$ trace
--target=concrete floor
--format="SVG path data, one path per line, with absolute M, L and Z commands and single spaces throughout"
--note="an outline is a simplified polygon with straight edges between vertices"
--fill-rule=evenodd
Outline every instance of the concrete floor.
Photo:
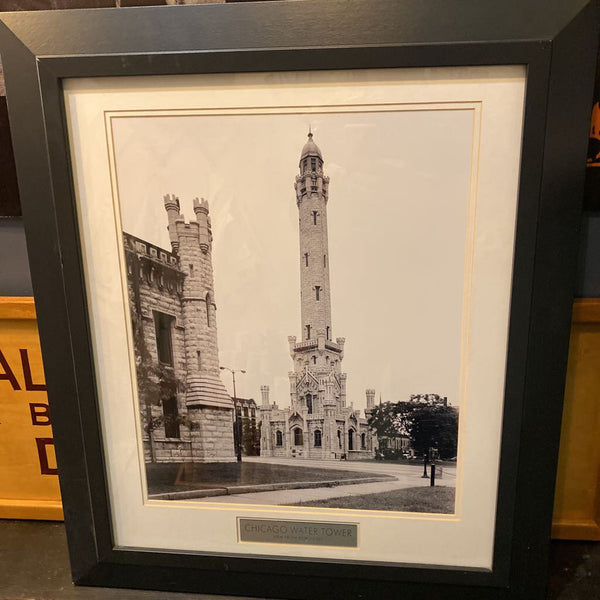
M 41 600 L 204 600 L 211 599 L 232 600 L 232 597 L 157 592 L 149 591 L 75 587 L 71 584 L 64 527 L 62 523 L 48 522 L 0 520 L 0 600 L 34 599 Z M 551 549 L 548 600 L 594 600 L 600 597 L 600 543 L 553 541 Z

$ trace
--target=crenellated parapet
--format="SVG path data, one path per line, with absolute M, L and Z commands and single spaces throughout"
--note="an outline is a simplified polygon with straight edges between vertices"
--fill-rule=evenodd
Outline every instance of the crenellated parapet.
M 174 254 L 130 234 L 123 233 L 123 241 L 129 278 L 138 284 L 143 284 L 152 288 L 174 294 L 181 294 L 183 290 L 184 273 L 180 269 L 178 257 Z

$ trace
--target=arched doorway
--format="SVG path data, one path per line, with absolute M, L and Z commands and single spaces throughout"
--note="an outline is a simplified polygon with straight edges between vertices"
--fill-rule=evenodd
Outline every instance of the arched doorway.
M 348 432 L 348 450 L 354 450 L 354 430 L 350 429 Z

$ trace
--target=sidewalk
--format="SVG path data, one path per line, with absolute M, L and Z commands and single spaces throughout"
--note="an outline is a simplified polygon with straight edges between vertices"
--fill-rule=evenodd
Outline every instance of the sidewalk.
M 310 501 L 358 495 L 379 493 L 414 487 L 429 486 L 431 480 L 422 478 L 423 470 L 422 465 L 411 465 L 388 463 L 381 461 L 375 461 L 371 463 L 346 461 L 317 461 L 302 459 L 284 459 L 253 457 L 245 457 L 245 461 L 289 465 L 299 468 L 313 468 L 317 463 L 320 468 L 328 468 L 337 470 L 358 471 L 371 473 L 375 475 L 385 475 L 395 478 L 382 481 L 353 483 L 344 482 L 335 487 L 318 487 L 307 489 L 300 488 L 227 495 L 208 499 L 206 501 L 219 503 L 276 505 L 299 504 Z M 437 480 L 440 486 L 456 487 L 455 468 L 444 467 L 442 479 Z

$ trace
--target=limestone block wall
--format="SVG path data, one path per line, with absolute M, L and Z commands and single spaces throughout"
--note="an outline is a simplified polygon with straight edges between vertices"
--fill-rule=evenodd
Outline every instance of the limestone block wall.
M 197 408 L 189 408 L 189 417 L 195 423 L 190 433 L 192 461 L 197 462 L 230 462 L 235 460 L 232 410 L 209 407 L 199 407 Z

